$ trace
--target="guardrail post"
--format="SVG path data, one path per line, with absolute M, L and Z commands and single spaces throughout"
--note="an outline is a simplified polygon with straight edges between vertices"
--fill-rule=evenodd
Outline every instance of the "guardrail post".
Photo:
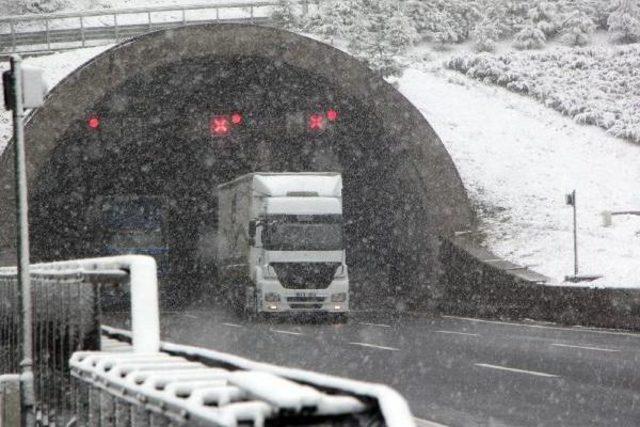
M 85 47 L 86 45 L 85 34 L 84 25 L 84 21 L 83 16 L 80 16 L 80 25 L 81 39 L 82 47 Z
M 151 12 L 147 12 L 148 26 L 148 30 L 151 31 L 152 27 L 152 23 Z
M 45 37 L 47 46 L 47 50 L 49 51 L 51 50 L 50 41 L 49 24 L 49 20 L 47 19 L 45 19 Z
M 218 22 L 220 18 L 219 15 L 219 8 L 214 9 L 216 10 L 216 19 Z
M 252 5 L 250 5 L 250 19 L 252 24 L 256 23 L 255 22 L 254 17 L 254 6 Z
M 0 375 L 0 426 L 5 427 L 16 427 L 20 426 L 22 422 L 20 379 L 20 375 L 16 374 Z
M 186 25 L 186 10 L 184 9 L 182 9 L 182 24 L 185 25 Z
M 119 40 L 119 30 L 118 25 L 117 14 L 114 13 L 113 15 L 114 21 L 114 27 L 115 39 L 117 43 Z
M 12 52 L 15 53 L 17 48 L 16 45 L 16 41 L 15 26 L 14 21 L 10 21 L 10 27 L 12 43 Z

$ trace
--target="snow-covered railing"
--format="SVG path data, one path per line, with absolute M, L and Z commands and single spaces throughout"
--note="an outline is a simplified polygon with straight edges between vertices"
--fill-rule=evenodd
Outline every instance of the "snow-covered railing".
M 70 362 L 76 387 L 78 406 L 77 421 L 79 425 L 95 425 L 99 419 L 115 419 L 115 425 L 133 425 L 141 420 L 149 425 L 165 425 L 169 423 L 180 425 L 226 426 L 250 425 L 261 426 L 272 421 L 278 425 L 310 425 L 355 426 L 386 425 L 392 427 L 411 427 L 415 423 L 406 402 L 396 391 L 386 386 L 350 380 L 311 372 L 255 362 L 236 356 L 206 349 L 161 342 L 162 353 L 146 354 L 95 352 L 77 352 Z M 112 339 L 127 341 L 132 338 L 129 332 L 103 326 L 103 334 Z
M 273 6 L 277 4 L 275 1 L 243 0 L 207 4 L 162 6 L 115 9 L 100 9 L 84 11 L 43 14 L 34 14 L 0 17 L 0 52 L 10 53 L 45 52 L 117 42 L 152 31 L 187 25 L 220 22 L 236 22 L 261 23 L 268 20 Z M 306 4 L 305 0 L 300 2 Z
M 36 264 L 30 265 L 31 297 L 31 343 L 24 343 L 21 331 L 21 301 L 16 267 L 0 267 L 0 374 L 15 374 L 0 377 L 0 388 L 17 389 L 22 396 L 21 414 L 30 414 L 30 420 L 39 419 L 41 423 L 66 424 L 74 411 L 73 404 L 68 397 L 71 392 L 71 379 L 69 372 L 68 360 L 74 352 L 81 350 L 100 350 L 100 323 L 99 314 L 100 290 L 103 286 L 129 283 L 131 299 L 131 318 L 133 342 L 132 353 L 153 353 L 159 351 L 159 322 L 157 280 L 155 259 L 145 256 L 131 255 Z M 11 397 L 4 393 L 0 396 L 0 408 L 7 404 Z M 0 425 L 6 425 L 5 413 L 0 410 Z

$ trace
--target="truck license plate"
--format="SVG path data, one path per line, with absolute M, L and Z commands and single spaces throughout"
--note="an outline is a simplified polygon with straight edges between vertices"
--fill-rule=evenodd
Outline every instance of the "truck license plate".
M 295 296 L 298 297 L 316 297 L 317 295 L 317 293 L 313 292 L 296 292 Z

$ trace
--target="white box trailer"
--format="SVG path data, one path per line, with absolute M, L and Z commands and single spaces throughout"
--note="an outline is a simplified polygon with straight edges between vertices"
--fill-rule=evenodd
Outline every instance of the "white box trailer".
M 231 298 L 236 307 L 245 313 L 320 312 L 343 314 L 349 311 L 349 283 L 344 244 L 342 206 L 342 179 L 339 173 L 252 173 L 218 186 L 218 243 L 216 260 L 219 284 Z

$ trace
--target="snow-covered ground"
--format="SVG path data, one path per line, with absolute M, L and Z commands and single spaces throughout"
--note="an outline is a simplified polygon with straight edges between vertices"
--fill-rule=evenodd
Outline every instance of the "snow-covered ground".
M 527 265 L 561 283 L 564 276 L 573 273 L 572 209 L 564 203 L 564 194 L 577 189 L 581 273 L 602 274 L 604 278 L 592 283 L 598 286 L 640 287 L 640 217 L 614 217 L 613 227 L 602 227 L 601 211 L 640 210 L 640 193 L 637 188 L 640 177 L 640 146 L 612 137 L 596 127 L 581 125 L 534 101 L 501 88 L 486 85 L 445 69 L 437 62 L 412 66 L 398 81 L 400 91 L 419 108 L 444 141 L 479 212 L 487 247 L 499 255 L 520 264 Z M 44 67 L 48 81 L 53 85 L 78 66 L 108 47 L 100 47 L 29 59 L 28 63 Z M 4 149 L 11 132 L 8 113 L 2 112 L 0 116 L 0 150 Z

